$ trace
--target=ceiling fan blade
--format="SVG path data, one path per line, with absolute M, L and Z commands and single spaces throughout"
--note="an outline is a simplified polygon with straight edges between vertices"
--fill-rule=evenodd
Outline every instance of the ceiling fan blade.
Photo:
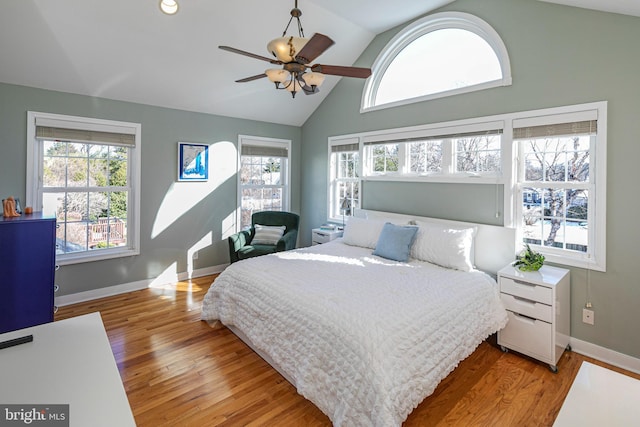
M 318 72 L 329 75 L 334 75 L 348 77 L 363 78 L 367 78 L 371 75 L 371 71 L 369 68 L 353 67 L 342 66 L 326 65 L 316 64 L 310 67 L 314 72 Z
M 263 73 L 261 74 L 260 74 L 252 76 L 237 80 L 235 82 L 239 83 L 248 82 L 262 78 L 267 77 L 267 75 Z
M 296 55 L 296 62 L 303 64 L 308 64 L 314 60 L 335 43 L 332 39 L 325 35 L 319 33 L 315 33 L 314 35 L 304 46 Z
M 220 49 L 246 56 L 256 59 L 257 59 L 269 62 L 273 64 L 281 65 L 283 64 L 281 61 L 263 56 L 244 51 L 242 50 L 227 46 L 218 46 Z

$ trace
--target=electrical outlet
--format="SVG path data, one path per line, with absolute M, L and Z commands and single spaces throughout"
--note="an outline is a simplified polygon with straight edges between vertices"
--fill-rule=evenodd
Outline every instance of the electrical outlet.
M 583 323 L 594 325 L 594 312 L 592 309 L 584 308 L 583 311 Z

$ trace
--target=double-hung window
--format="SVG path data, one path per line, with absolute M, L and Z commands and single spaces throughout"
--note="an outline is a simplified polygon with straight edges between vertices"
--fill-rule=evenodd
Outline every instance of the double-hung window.
M 329 177 L 330 181 L 329 192 L 329 220 L 338 221 L 347 216 L 351 216 L 356 208 L 360 207 L 359 146 L 358 137 L 350 140 L 344 140 L 332 141 L 329 146 L 330 152 L 330 166 Z
M 265 210 L 286 211 L 290 209 L 290 189 L 289 185 L 290 177 L 289 169 L 291 141 L 267 138 L 245 136 L 241 135 L 239 140 L 240 150 L 239 191 L 240 198 L 239 203 L 240 208 L 239 219 L 240 229 L 245 229 L 251 226 L 251 218 L 253 213 Z
M 27 181 L 27 201 L 37 210 L 56 217 L 57 222 L 56 241 L 58 262 L 65 264 L 139 254 L 139 186 L 140 160 L 139 151 L 141 126 L 137 124 L 33 112 L 29 112 L 28 124 L 29 154 Z
M 513 121 L 513 136 L 517 154 L 517 184 L 516 209 L 517 225 L 522 243 L 531 245 L 543 252 L 549 260 L 601 270 L 605 268 L 605 241 L 604 166 L 603 160 L 606 154 L 606 142 L 598 118 L 598 110 L 518 119 Z

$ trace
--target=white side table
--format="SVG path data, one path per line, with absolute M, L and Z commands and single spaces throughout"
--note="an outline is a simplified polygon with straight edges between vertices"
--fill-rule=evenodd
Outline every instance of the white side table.
M 508 313 L 509 321 L 506 327 L 498 332 L 498 343 L 504 351 L 511 349 L 549 364 L 551 370 L 557 373 L 557 363 L 563 352 L 569 348 L 570 328 L 570 270 L 545 265 L 540 270 L 532 272 L 524 272 L 510 265 L 498 271 L 498 280 L 502 301 Z
M 85 315 L 10 332 L 0 335 L 0 342 L 33 334 L 33 341 L 0 350 L 0 405 L 20 404 L 29 410 L 29 405 L 69 404 L 69 421 L 71 426 L 135 427 L 135 423 L 100 314 L 97 312 Z
M 312 245 L 316 245 L 326 243 L 337 238 L 342 237 L 343 233 L 343 230 L 338 230 L 337 228 L 334 230 L 327 230 L 319 228 L 314 228 L 312 231 Z

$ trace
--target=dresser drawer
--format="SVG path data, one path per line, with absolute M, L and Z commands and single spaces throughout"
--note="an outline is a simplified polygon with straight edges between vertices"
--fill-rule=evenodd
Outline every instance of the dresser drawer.
M 508 316 L 508 325 L 498 333 L 498 344 L 522 353 L 528 354 L 540 360 L 551 363 L 555 363 L 552 357 L 553 353 L 552 338 L 552 324 L 520 315 L 507 310 Z
M 553 299 L 553 291 L 551 288 L 527 282 L 512 279 L 505 277 L 500 277 L 500 288 L 501 292 L 506 293 L 532 301 L 540 302 L 545 304 L 552 305 Z
M 553 322 L 553 311 L 551 306 L 512 295 L 508 294 L 502 293 L 501 298 L 504 305 L 507 310 L 551 323 Z

